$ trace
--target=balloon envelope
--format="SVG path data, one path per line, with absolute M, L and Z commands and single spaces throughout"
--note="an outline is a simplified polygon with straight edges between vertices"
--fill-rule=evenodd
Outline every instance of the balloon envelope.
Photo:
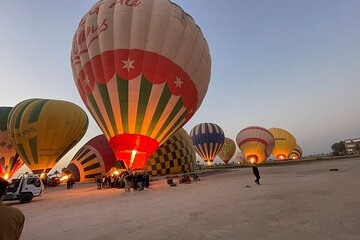
M 224 142 L 225 137 L 222 129 L 217 125 L 213 123 L 202 123 L 197 125 L 191 130 L 190 135 L 194 145 L 196 151 L 208 165 L 211 165 L 214 159 L 220 150 Z
M 200 106 L 205 95 L 209 84 L 211 62 L 208 45 L 201 31 L 192 18 L 177 5 L 167 0 L 125 1 L 104 0 L 96 3 L 82 18 L 74 35 L 71 54 L 71 63 L 75 82 L 84 103 L 107 138 L 118 159 L 123 159 L 128 167 L 135 169 L 140 169 L 144 167 L 150 155 L 175 132 L 179 129 L 190 119 Z
M 24 163 L 20 158 L 12 144 L 9 136 L 9 132 L 7 128 L 7 123 L 9 114 L 13 107 L 0 107 L 0 176 L 6 180 L 11 178 L 12 176 Z
M 218 154 L 219 158 L 224 161 L 225 164 L 229 164 L 228 163 L 234 154 L 236 150 L 236 145 L 234 141 L 232 139 L 225 137 L 224 143 Z
M 105 136 L 106 135 L 101 134 L 93 138 L 86 143 L 84 145 L 75 155 L 67 167 L 67 174 L 71 173 L 71 176 L 75 181 L 80 182 L 93 182 L 96 177 L 106 175 L 116 163 L 116 159 L 114 154 Z
M 146 169 L 150 175 L 154 176 L 158 175 L 175 174 L 185 173 L 188 172 L 193 172 L 196 159 L 195 152 L 191 138 L 185 130 L 181 128 L 173 135 L 152 154 L 146 167 Z
M 288 158 L 291 159 L 300 159 L 302 157 L 303 153 L 303 151 L 301 147 L 297 144 L 296 144 L 295 148 L 293 150 L 289 155 Z
M 49 172 L 60 159 L 82 138 L 86 131 L 88 126 L 88 119 L 86 113 L 78 106 L 69 102 L 59 100 L 37 99 L 29 99 L 17 104 L 11 111 L 9 116 L 8 127 L 10 134 L 11 141 L 17 152 L 33 173 L 37 174 Z
M 248 162 L 243 153 L 241 152 L 237 152 L 235 155 L 235 163 L 238 164 L 243 165 L 247 165 L 248 163 Z
M 292 134 L 285 130 L 280 128 L 270 128 L 269 131 L 273 134 L 275 141 L 275 146 L 272 152 L 273 155 L 279 160 L 283 160 L 287 158 L 287 157 L 292 151 L 295 147 L 296 146 L 296 142 L 295 138 Z
M 253 126 L 242 129 L 238 134 L 236 139 L 237 144 L 241 151 L 244 155 L 248 162 L 253 163 L 261 163 L 265 161 L 270 155 L 274 147 L 275 142 L 272 134 L 267 129 L 257 126 Z

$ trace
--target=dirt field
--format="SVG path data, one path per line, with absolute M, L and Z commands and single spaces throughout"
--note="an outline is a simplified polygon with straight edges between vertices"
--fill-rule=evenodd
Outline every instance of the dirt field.
M 165 179 L 157 181 L 146 191 L 125 193 L 122 189 L 97 190 L 94 184 L 76 184 L 75 189 L 67 190 L 62 186 L 57 189 L 47 189 L 46 193 L 29 204 L 21 205 L 11 203 L 15 207 L 20 208 L 26 216 L 26 224 L 21 238 L 27 240 L 54 239 L 70 240 L 77 239 L 167 239 L 272 239 L 277 240 L 318 239 L 360 240 L 360 158 L 353 159 L 270 167 L 260 167 L 262 186 L 255 185 L 251 169 L 238 169 L 219 174 L 202 177 L 200 182 L 196 182 L 171 188 L 167 186 Z M 332 168 L 338 168 L 340 171 L 328 171 Z

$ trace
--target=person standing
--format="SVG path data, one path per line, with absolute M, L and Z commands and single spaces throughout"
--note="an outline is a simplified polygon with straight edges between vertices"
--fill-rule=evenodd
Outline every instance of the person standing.
M 259 186 L 260 184 L 259 179 L 260 181 L 260 176 L 259 171 L 256 165 L 257 164 L 253 164 L 252 168 L 253 172 L 253 173 L 255 176 L 256 177 L 255 181 Z
M 3 205 L 1 201 L 3 195 L 4 195 L 9 184 L 6 180 L 0 178 L 0 240 L 19 240 L 24 226 L 25 219 L 24 215 L 19 209 Z

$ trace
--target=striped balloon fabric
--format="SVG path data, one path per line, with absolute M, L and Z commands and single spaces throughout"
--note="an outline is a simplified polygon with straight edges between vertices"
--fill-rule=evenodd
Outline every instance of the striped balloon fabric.
M 217 125 L 213 123 L 202 123 L 195 126 L 190 132 L 190 136 L 193 142 L 196 152 L 200 155 L 207 165 L 211 165 L 214 159 L 222 147 L 224 143 L 225 136 L 223 130 Z
M 274 138 L 272 134 L 266 129 L 262 127 L 256 126 L 253 126 L 242 129 L 238 134 L 236 138 L 236 142 L 241 151 L 244 155 L 247 160 L 252 163 L 262 163 L 270 156 L 275 144 Z
M 93 182 L 96 176 L 102 176 L 106 175 L 115 164 L 116 160 L 115 156 L 104 134 L 97 136 L 93 138 L 84 145 L 75 155 L 72 160 L 67 167 L 67 174 L 71 173 L 71 176 L 75 181 L 80 182 Z
M 71 64 L 76 85 L 84 103 L 107 138 L 118 159 L 123 159 L 128 168 L 139 169 L 144 167 L 150 155 L 163 143 L 189 120 L 200 106 L 206 94 L 210 78 L 211 59 L 208 45 L 201 30 L 196 24 L 193 18 L 177 5 L 167 0 L 126 1 L 104 0 L 94 4 L 81 20 L 74 35 L 71 54 Z
M 77 144 L 84 135 L 88 126 L 88 119 L 86 113 L 78 106 L 70 102 L 58 100 L 40 99 L 29 99 L 17 104 L 11 111 L 8 120 L 8 128 L 12 144 L 21 158 L 34 174 L 40 174 L 49 172 L 64 155 Z
M 151 155 L 148 163 L 146 169 L 152 176 L 172 174 L 177 174 L 191 172 L 194 170 L 195 160 L 196 162 L 196 156 L 192 141 L 190 137 L 186 131 L 182 127 L 163 144 Z
M 297 144 L 296 145 L 293 151 L 289 154 L 288 159 L 300 159 L 302 157 L 303 153 L 303 151 L 301 147 Z
M 9 114 L 13 107 L 0 107 L 0 176 L 6 180 L 11 178 L 12 176 L 24 163 L 20 158 L 12 144 L 7 127 L 7 123 Z

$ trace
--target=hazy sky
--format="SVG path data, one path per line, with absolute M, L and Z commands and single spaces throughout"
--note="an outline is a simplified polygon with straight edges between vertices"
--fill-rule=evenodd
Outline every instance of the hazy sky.
M 360 0 L 305 0 L 299 1 L 277 0 L 228 0 L 224 1 L 210 0 L 176 0 L 175 2 L 191 15 L 202 29 L 210 48 L 212 59 L 212 75 L 207 94 L 200 109 L 184 128 L 189 132 L 193 126 L 201 122 L 214 122 L 221 126 L 227 136 L 234 139 L 240 130 L 250 125 L 283 128 L 293 133 L 306 155 L 331 151 L 330 145 L 336 141 L 360 136 Z M 73 80 L 70 64 L 70 50 L 73 35 L 80 19 L 93 4 L 95 0 L 36 0 L 28 1 L 13 0 L 2 2 L 0 18 L 1 25 L 0 42 L 0 106 L 13 106 L 22 100 L 35 97 L 66 100 L 76 103 L 88 112 L 81 100 Z M 102 132 L 88 113 L 90 121 L 89 130 L 81 142 L 63 158 L 57 168 L 66 165 L 78 149 L 86 142 Z

